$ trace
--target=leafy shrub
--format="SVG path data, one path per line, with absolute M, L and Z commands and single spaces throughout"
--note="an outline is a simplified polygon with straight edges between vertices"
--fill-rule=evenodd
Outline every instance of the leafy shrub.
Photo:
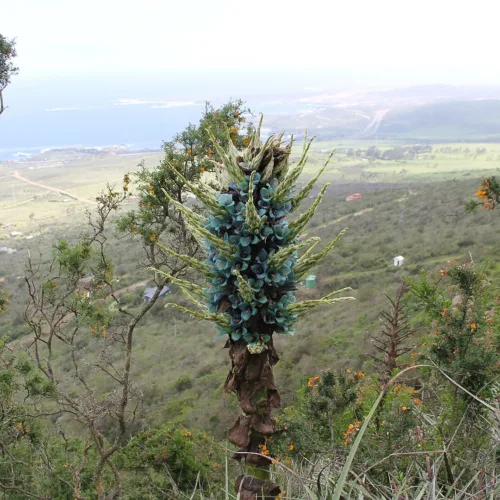
M 132 438 L 126 446 L 121 450 L 117 459 L 117 464 L 126 474 L 128 485 L 123 489 L 132 493 L 129 498 L 148 498 L 156 492 L 169 489 L 174 484 L 180 491 L 191 492 L 197 484 L 207 491 L 214 490 L 220 487 L 223 481 L 223 466 L 225 454 L 223 446 L 215 442 L 213 438 L 200 431 L 191 430 L 167 424 L 157 429 L 143 431 Z

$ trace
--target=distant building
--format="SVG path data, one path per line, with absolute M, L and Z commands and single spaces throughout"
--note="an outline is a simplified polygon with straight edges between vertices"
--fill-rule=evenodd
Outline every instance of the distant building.
M 85 277 L 78 280 L 77 285 L 79 294 L 84 296 L 88 298 L 90 297 L 92 293 L 95 280 L 95 277 L 92 275 Z
M 92 274 L 91 276 L 85 277 L 78 280 L 78 287 L 80 288 L 87 289 L 87 290 L 92 288 L 93 284 L 94 284 L 95 278 Z
M 358 193 L 356 193 L 349 195 L 346 199 L 346 201 L 351 201 L 359 199 L 362 199 L 362 194 Z
M 316 275 L 312 275 L 312 274 L 308 276 L 307 277 L 305 281 L 306 287 L 306 288 L 311 289 L 317 288 L 316 287 Z
M 403 265 L 404 261 L 404 257 L 402 256 L 398 256 L 393 259 L 394 266 L 399 267 Z
M 144 290 L 143 294 L 143 298 L 145 302 L 149 302 L 153 297 L 156 292 L 157 288 L 155 287 L 149 287 Z M 165 285 L 161 291 L 159 297 L 159 298 L 163 298 L 164 297 L 169 293 L 171 292 L 169 288 Z
M 10 254 L 16 252 L 17 252 L 17 250 L 13 248 L 5 247 L 7 246 L 4 246 L 0 247 L 0 254 Z

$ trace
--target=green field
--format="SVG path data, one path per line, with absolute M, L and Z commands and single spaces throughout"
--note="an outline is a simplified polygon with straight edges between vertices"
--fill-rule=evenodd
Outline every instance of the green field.
M 107 156 L 94 156 L 74 160 L 61 157 L 61 153 L 50 153 L 27 162 L 0 163 L 0 203 L 1 221 L 13 223 L 27 231 L 35 231 L 41 223 L 47 224 L 57 220 L 57 224 L 73 223 L 75 219 L 80 220 L 86 209 L 92 207 L 95 196 L 107 183 L 120 184 L 124 174 L 135 170 L 139 161 L 144 160 L 148 166 L 155 166 L 161 158 L 161 153 Z M 324 174 L 324 180 L 339 186 L 362 182 L 392 184 L 400 184 L 441 180 L 461 180 L 492 174 L 500 168 L 500 143 L 449 143 L 432 145 L 432 152 L 421 154 L 414 158 L 393 160 L 377 159 L 364 156 L 348 157 L 346 150 L 365 151 L 371 146 L 375 146 L 382 152 L 403 144 L 384 141 L 375 142 L 357 140 L 339 140 L 335 141 L 320 141 L 313 143 L 303 178 L 313 175 L 326 159 L 332 150 L 336 152 Z M 35 183 L 63 190 L 80 199 L 73 199 L 44 188 L 30 184 L 13 176 L 15 172 Z M 482 148 L 487 149 L 485 153 L 476 156 L 475 151 Z M 296 144 L 293 154 L 297 155 L 302 145 Z M 449 149 L 455 152 L 442 152 Z
M 365 150 L 371 146 L 376 146 L 382 153 L 390 149 L 403 146 L 403 143 L 390 143 L 386 142 L 372 143 L 368 141 L 352 140 L 313 143 L 309 161 L 305 172 L 311 176 L 327 158 L 330 151 L 337 150 L 325 174 L 325 178 L 332 182 L 340 183 L 366 181 L 382 183 L 391 183 L 426 182 L 432 175 L 432 180 L 440 180 L 465 179 L 489 174 L 500 169 L 500 143 L 473 143 L 469 144 L 455 143 L 433 144 L 431 153 L 423 153 L 414 158 L 404 158 L 395 160 L 375 159 L 364 156 L 356 157 L 348 157 L 344 150 Z M 486 149 L 486 153 L 478 155 L 473 153 L 479 149 Z M 297 154 L 301 146 L 296 145 Z M 441 150 L 453 150 L 445 153 Z M 468 148 L 470 152 L 464 152 Z
M 108 183 L 120 185 L 125 173 L 136 170 L 138 163 L 143 159 L 148 166 L 156 165 L 161 157 L 161 153 L 152 153 L 136 155 L 98 156 L 82 159 L 61 159 L 59 154 L 54 151 L 33 159 L 29 162 L 0 163 L 0 210 L 2 223 L 13 223 L 27 231 L 35 231 L 41 223 L 45 225 L 57 220 L 57 224 L 72 224 L 75 220 L 83 220 L 82 216 L 86 209 L 93 207 L 95 197 Z M 46 188 L 30 184 L 13 176 L 15 172 L 35 183 L 62 190 L 83 200 L 73 199 Z M 30 220 L 30 214 L 34 214 L 34 220 Z

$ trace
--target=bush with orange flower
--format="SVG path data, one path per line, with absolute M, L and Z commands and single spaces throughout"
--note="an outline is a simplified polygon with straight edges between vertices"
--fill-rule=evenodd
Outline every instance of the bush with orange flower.
M 410 290 L 416 299 L 416 305 L 420 310 L 429 332 L 423 340 L 428 350 L 427 356 L 457 382 L 471 392 L 482 397 L 489 397 L 492 382 L 500 376 L 500 367 L 498 363 L 500 351 L 500 324 L 498 320 L 499 307 L 494 301 L 498 292 L 488 278 L 486 272 L 471 261 L 462 263 L 452 261 L 435 277 L 422 271 L 419 281 L 410 282 Z M 471 398 L 465 393 L 459 390 L 456 395 L 468 403 Z
M 181 219 L 171 203 L 165 198 L 164 189 L 175 201 L 186 201 L 186 188 L 172 172 L 173 166 L 187 181 L 197 183 L 202 177 L 210 184 L 215 166 L 221 159 L 207 131 L 211 130 L 218 144 L 225 148 L 228 143 L 228 130 L 232 131 L 231 140 L 237 148 L 242 148 L 246 142 L 247 135 L 242 135 L 238 132 L 252 133 L 254 126 L 246 121 L 250 111 L 241 100 L 231 100 L 216 110 L 210 103 L 206 103 L 204 111 L 198 125 L 191 124 L 169 141 L 163 143 L 164 158 L 159 165 L 151 169 L 141 162 L 139 171 L 132 174 L 125 174 L 123 182 L 123 190 L 128 196 L 133 194 L 139 198 L 137 209 L 129 212 L 118 219 L 118 228 L 120 232 L 136 237 L 142 237 L 146 246 L 152 247 L 165 229 L 165 215 L 170 220 L 169 231 L 174 238 L 176 229 L 182 226 Z M 194 244 L 185 249 L 190 253 L 196 248 Z
M 492 211 L 500 205 L 500 181 L 494 176 L 485 178 L 481 182 L 475 194 L 479 200 L 472 200 L 466 205 L 467 211 L 472 211 L 478 207 L 482 207 Z
M 294 404 L 284 410 L 283 414 L 278 419 L 278 425 L 279 431 L 271 447 L 273 454 L 283 456 L 310 456 L 316 453 L 337 447 L 341 449 L 342 435 L 350 421 L 359 418 L 356 403 L 359 392 L 359 385 L 365 376 L 362 371 L 355 372 L 351 370 L 335 371 L 327 370 L 320 375 L 312 376 L 303 381 L 301 389 L 297 392 Z M 289 449 L 292 442 L 294 449 Z

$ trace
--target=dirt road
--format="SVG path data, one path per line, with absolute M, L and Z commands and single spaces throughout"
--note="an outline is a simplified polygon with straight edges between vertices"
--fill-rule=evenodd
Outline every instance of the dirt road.
M 361 134 L 364 138 L 375 134 L 377 131 L 385 115 L 391 110 L 389 109 L 376 110 L 374 117 Z
M 11 175 L 17 179 L 27 183 L 41 188 L 47 190 L 54 192 L 85 203 L 95 203 L 95 201 L 86 199 L 57 188 L 40 183 L 31 180 L 23 176 L 19 172 L 15 172 Z
M 143 281 L 135 283 L 127 287 L 117 290 L 112 294 L 117 297 L 123 294 L 134 290 L 141 287 L 145 287 L 149 281 L 145 280 L 147 281 Z
M 357 212 L 349 214 L 346 215 L 318 226 L 314 228 L 315 231 L 328 227 L 331 225 L 338 223 L 342 221 L 351 217 L 357 217 L 372 211 L 374 207 L 369 207 L 371 208 L 366 208 Z M 308 233 L 304 233 L 303 236 L 304 237 L 308 236 Z

